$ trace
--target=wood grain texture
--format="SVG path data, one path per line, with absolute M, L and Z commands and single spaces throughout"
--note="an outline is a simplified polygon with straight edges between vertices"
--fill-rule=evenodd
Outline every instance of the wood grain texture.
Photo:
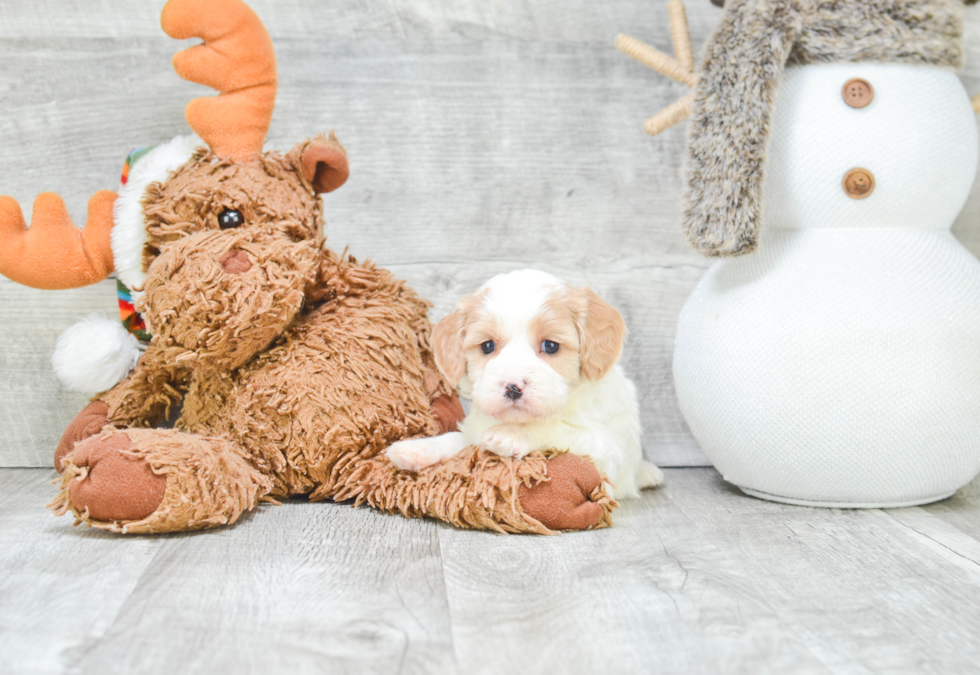
M 0 468 L 0 672 L 21 674 L 104 673 L 483 673 L 963 673 L 974 672 L 980 655 L 980 488 L 975 482 L 947 501 L 924 507 L 886 511 L 813 509 L 751 499 L 723 482 L 713 469 L 668 469 L 664 487 L 622 505 L 612 529 L 550 537 L 500 535 L 470 531 L 333 504 L 292 500 L 279 507 L 265 505 L 233 527 L 186 535 L 124 537 L 71 525 L 43 510 L 54 491 L 51 470 Z
M 352 180 L 325 200 L 330 245 L 389 267 L 434 301 L 434 320 L 494 273 L 530 266 L 553 272 L 573 283 L 589 283 L 624 313 L 631 332 L 624 363 L 640 390 L 645 454 L 661 466 L 707 464 L 676 406 L 670 370 L 674 329 L 682 304 L 709 264 L 687 246 L 679 230 L 680 165 L 684 133 L 680 127 L 652 139 L 642 134 L 642 120 L 684 94 L 685 88 L 639 65 L 612 48 L 613 37 L 623 30 L 666 50 L 671 44 L 665 0 L 502 2 L 419 0 L 332 2 L 252 0 L 276 42 L 281 87 L 267 147 L 284 150 L 320 130 L 335 129 L 351 155 Z M 164 36 L 157 25 L 162 1 L 80 3 L 69 0 L 0 1 L 0 193 L 15 196 L 27 210 L 39 190 L 58 190 L 75 218 L 83 220 L 87 198 L 98 189 L 115 187 L 125 153 L 187 132 L 182 108 L 207 89 L 181 81 L 169 67 L 169 57 L 183 45 Z M 111 285 L 75 291 L 75 295 L 40 295 L 8 285 L 1 290 L 5 321 L 0 330 L 0 346 L 23 362 L 15 374 L 8 358 L 0 364 L 0 418 L 10 426 L 0 445 L 0 466 L 45 466 L 59 431 L 79 407 L 80 398 L 60 390 L 46 365 L 58 329 L 94 307 L 112 308 Z M 967 9 L 968 63 L 962 78 L 971 94 L 980 91 L 980 8 Z M 708 0 L 689 0 L 688 11 L 696 54 L 721 13 Z M 975 191 L 953 231 L 973 252 L 980 252 L 980 192 Z M 36 305 L 58 316 L 58 326 L 34 320 Z M 41 409 L 23 402 L 43 399 Z
M 120 537 L 86 528 L 70 528 L 70 518 L 56 519 L 42 508 L 54 491 L 48 482 L 55 472 L 35 469 L 0 470 L 0 644 L 0 672 L 7 673 L 322 673 L 443 673 L 455 671 L 449 619 L 436 525 L 430 521 L 408 520 L 342 505 L 294 500 L 278 507 L 267 504 L 229 528 L 185 535 Z
M 32 674 L 68 672 L 79 658 L 104 639 L 125 603 L 140 581 L 156 553 L 167 541 L 162 538 L 131 539 L 124 542 L 91 529 L 72 529 L 68 519 L 56 520 L 45 508 L 56 490 L 49 482 L 57 475 L 54 470 L 26 469 L 2 469 L 0 473 L 0 596 L 0 672 Z
M 788 507 L 753 499 L 724 484 L 712 469 L 668 470 L 664 490 L 622 505 L 611 530 L 546 539 L 496 538 L 440 529 L 458 664 L 463 673 L 511 672 L 806 673 L 933 673 L 970 672 L 980 651 L 980 567 L 976 562 L 977 540 L 933 515 L 930 507 L 918 509 L 853 511 Z M 962 504 L 943 506 L 966 518 L 976 518 L 978 506 Z

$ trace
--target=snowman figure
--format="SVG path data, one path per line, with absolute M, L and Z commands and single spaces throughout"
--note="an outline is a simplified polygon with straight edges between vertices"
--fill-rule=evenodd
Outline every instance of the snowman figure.
M 694 87 L 694 92 L 646 123 L 648 133 L 658 133 L 691 114 L 686 165 L 685 230 L 695 248 L 717 258 L 684 306 L 678 323 L 673 369 L 679 404 L 691 431 L 724 478 L 753 496 L 795 504 L 854 507 L 891 507 L 927 503 L 948 497 L 980 472 L 980 263 L 951 235 L 950 228 L 972 189 L 979 156 L 975 111 L 955 72 L 963 62 L 961 0 L 726 0 L 723 21 L 708 40 L 700 73 L 694 73 L 682 4 L 669 2 L 676 59 L 622 35 L 616 41 L 622 50 L 659 71 Z

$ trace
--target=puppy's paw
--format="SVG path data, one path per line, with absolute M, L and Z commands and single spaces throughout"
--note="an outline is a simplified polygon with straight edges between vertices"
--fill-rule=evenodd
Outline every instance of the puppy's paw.
M 424 468 L 436 464 L 444 458 L 432 441 L 424 438 L 399 441 L 391 445 L 385 452 L 386 456 L 393 465 L 402 470 L 416 472 Z
M 531 450 L 530 445 L 521 426 L 505 424 L 492 427 L 484 432 L 481 438 L 482 447 L 501 456 L 511 457 L 519 459 L 527 455 Z
M 664 480 L 664 474 L 661 469 L 649 462 L 643 460 L 637 478 L 637 484 L 640 489 L 652 488 L 661 485 Z

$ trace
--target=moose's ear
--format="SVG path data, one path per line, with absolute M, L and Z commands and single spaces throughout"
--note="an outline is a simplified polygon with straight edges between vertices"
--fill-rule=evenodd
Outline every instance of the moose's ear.
M 312 185 L 315 192 L 322 193 L 331 192 L 344 184 L 349 177 L 349 168 L 346 151 L 331 131 L 329 138 L 321 134 L 308 141 L 301 144 L 294 151 L 298 151 L 299 157 L 298 165 L 303 175 Z

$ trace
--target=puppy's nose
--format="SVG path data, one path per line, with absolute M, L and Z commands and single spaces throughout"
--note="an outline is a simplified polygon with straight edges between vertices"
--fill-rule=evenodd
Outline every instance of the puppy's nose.
M 515 384 L 511 383 L 511 384 L 506 385 L 506 389 L 505 396 L 512 401 L 521 398 L 522 394 L 522 389 Z
M 225 272 L 229 274 L 240 274 L 249 271 L 252 265 L 247 255 L 243 250 L 237 249 L 232 249 L 219 259 L 219 262 L 222 266 Z

